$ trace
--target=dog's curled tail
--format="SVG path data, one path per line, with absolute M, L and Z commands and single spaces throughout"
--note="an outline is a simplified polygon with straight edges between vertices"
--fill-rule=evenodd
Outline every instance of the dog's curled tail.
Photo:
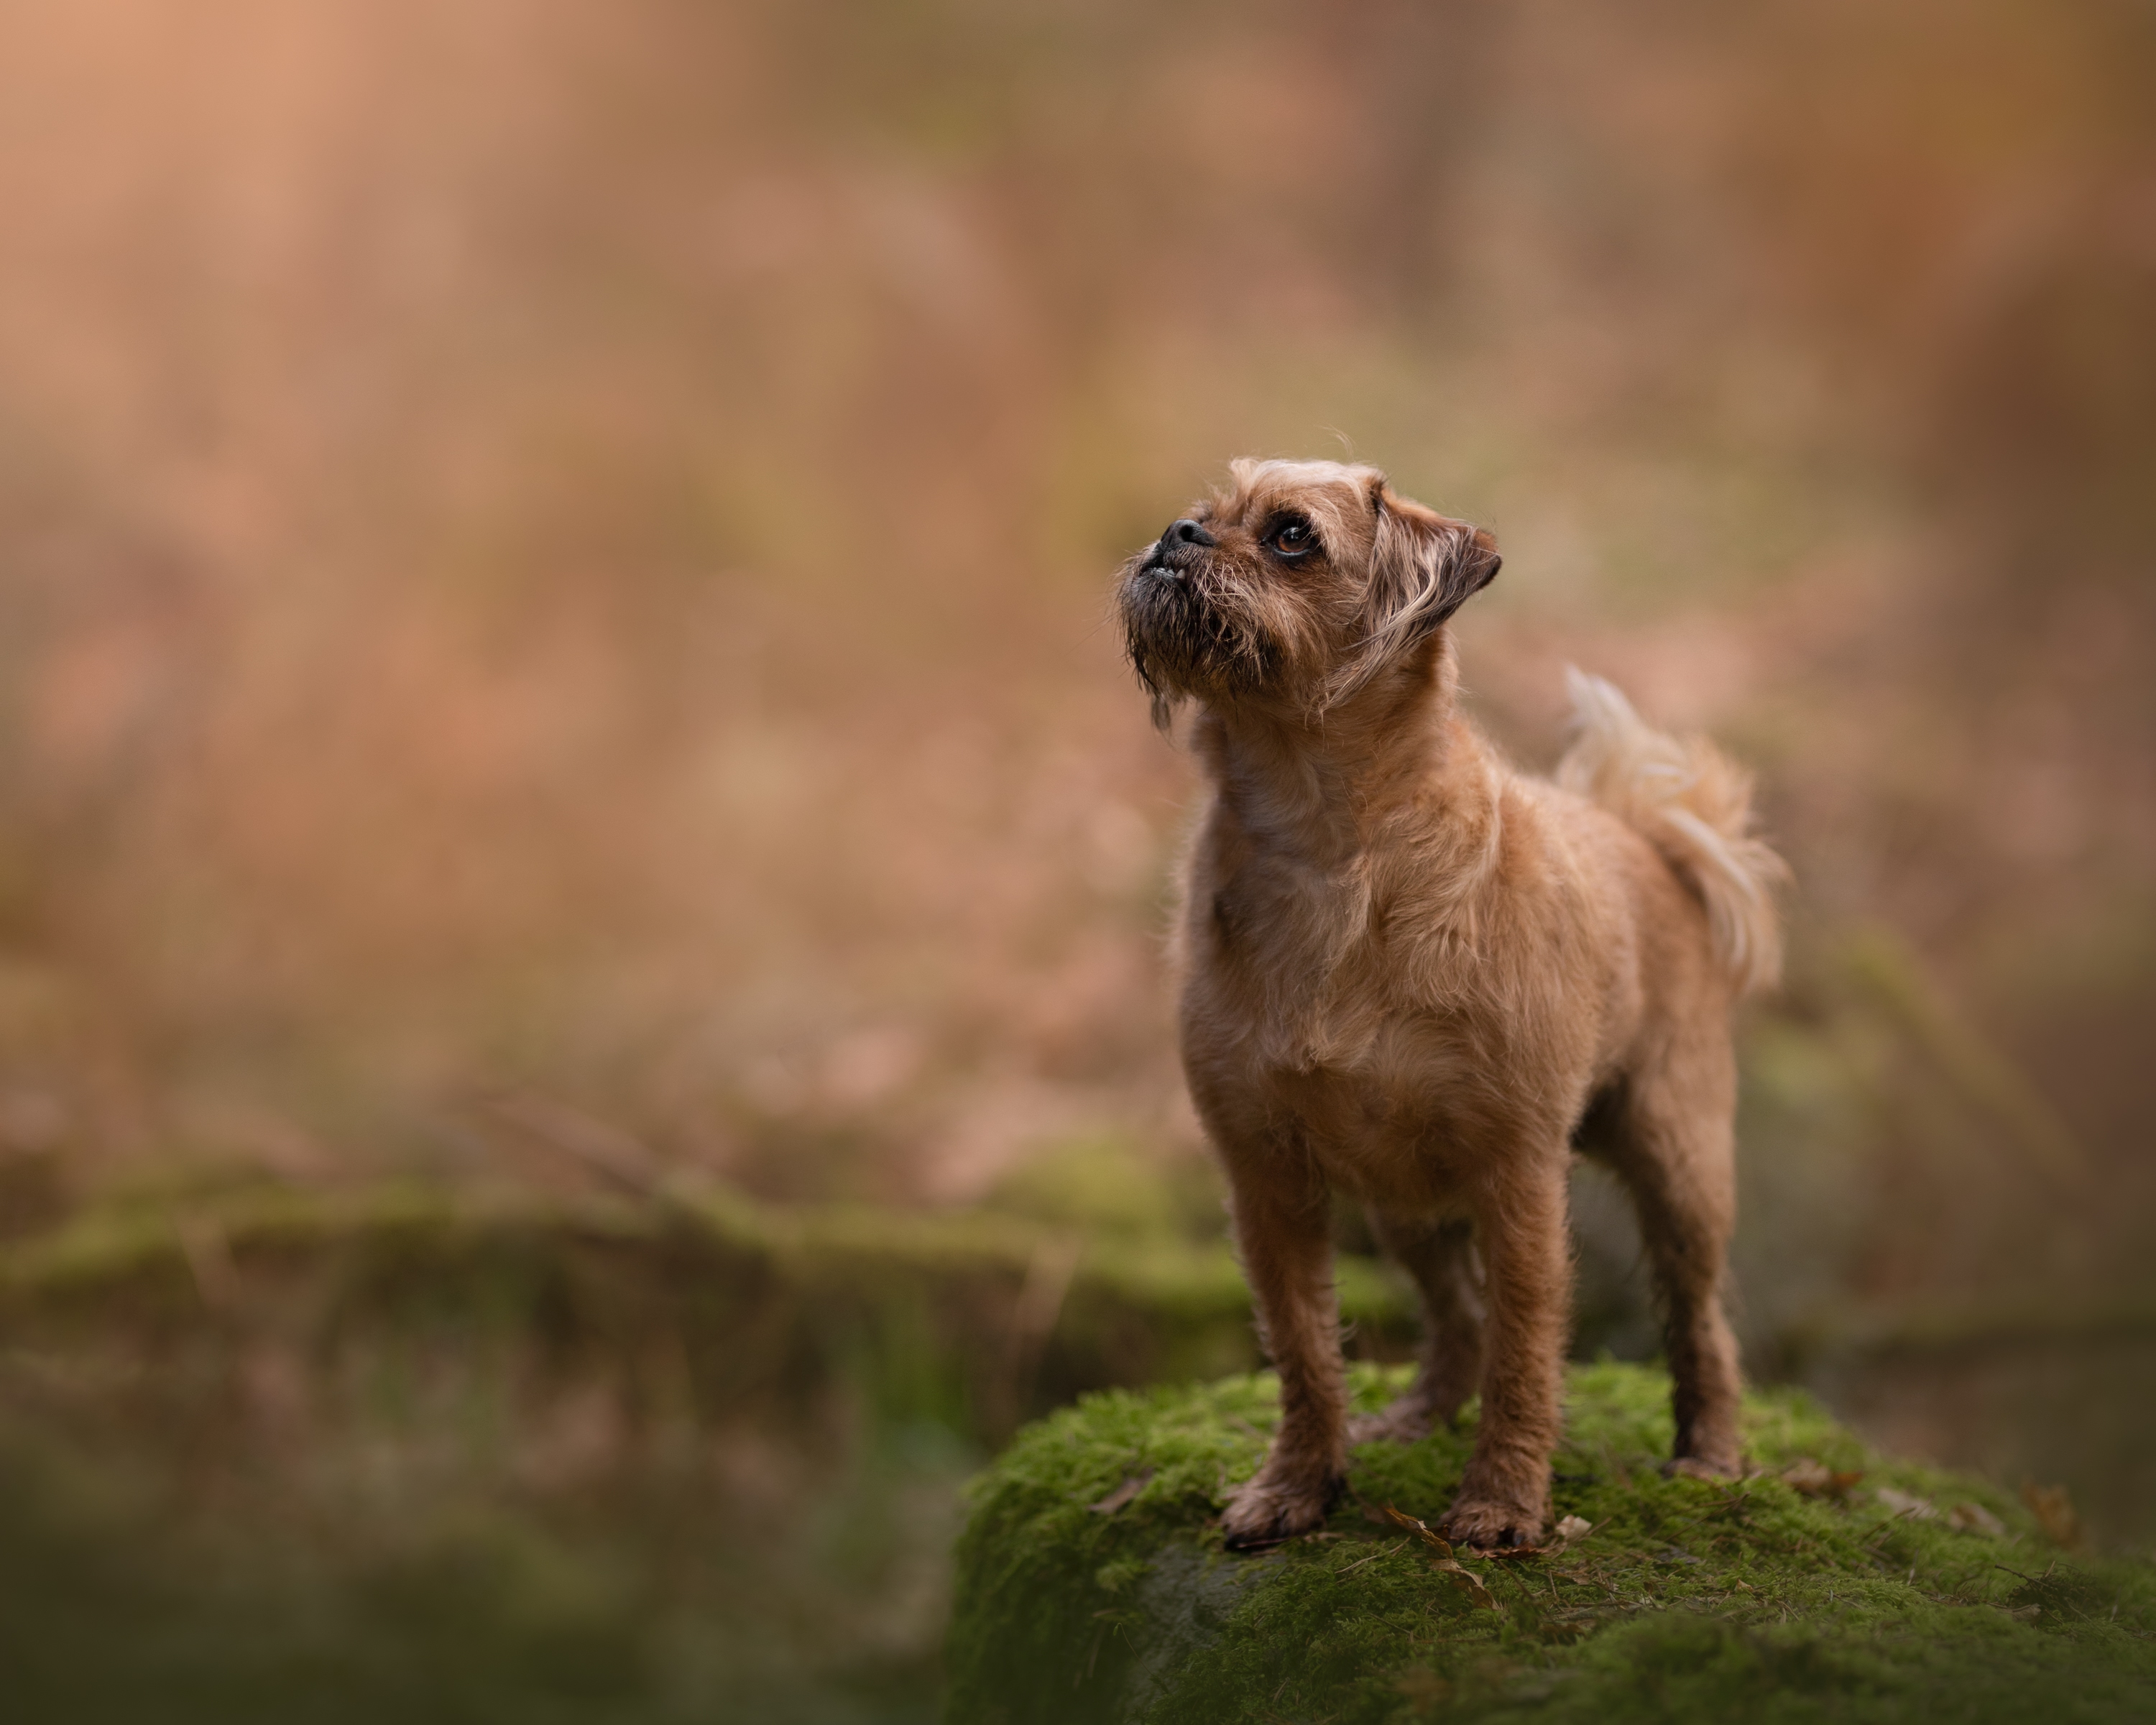
M 1647 838 L 1699 897 L 1707 910 L 1714 952 L 1741 994 L 1769 987 L 1779 979 L 1782 937 L 1772 889 L 1789 876 L 1786 865 L 1768 845 L 1751 834 L 1751 776 L 1704 737 L 1677 738 L 1650 728 L 1610 682 L 1568 666 L 1568 685 L 1574 707 L 1575 737 L 1556 770 L 1558 783 L 1610 810 Z

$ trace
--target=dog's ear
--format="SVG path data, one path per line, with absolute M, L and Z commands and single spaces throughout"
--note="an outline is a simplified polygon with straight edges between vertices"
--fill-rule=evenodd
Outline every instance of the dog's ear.
M 1361 638 L 1327 690 L 1328 706 L 1349 696 L 1437 629 L 1497 573 L 1502 562 L 1494 540 L 1486 531 L 1438 515 L 1421 505 L 1399 497 L 1380 480 L 1372 482 L 1369 495 L 1375 518 L 1368 588 L 1361 622 Z

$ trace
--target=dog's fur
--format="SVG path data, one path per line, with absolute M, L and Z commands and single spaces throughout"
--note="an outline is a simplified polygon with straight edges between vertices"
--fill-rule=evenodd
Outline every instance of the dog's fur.
M 1456 669 L 1445 623 L 1499 567 L 1490 536 L 1395 495 L 1376 470 L 1326 462 L 1239 461 L 1230 486 L 1126 565 L 1117 597 L 1132 660 L 1164 727 L 1185 701 L 1211 793 L 1185 866 L 1179 931 L 1182 1051 L 1193 1098 L 1230 1180 L 1235 1235 L 1281 1390 L 1281 1421 L 1265 1461 L 1222 1517 L 1230 1545 L 1259 1546 L 1317 1526 L 1342 1483 L 1350 1441 L 1419 1437 L 1481 1392 L 1476 1444 L 1443 1532 L 1481 1548 L 1537 1543 L 1544 1532 L 1568 1319 L 1568 1164 L 1575 1148 L 1608 1162 L 1633 1194 L 1666 1315 L 1676 1423 L 1674 1468 L 1719 1476 L 1739 1470 L 1737 1348 L 1722 1310 L 1725 1249 L 1733 1220 L 1732 1003 L 1776 973 L 1775 855 L 1748 833 L 1749 780 L 1712 747 L 1650 732 L 1609 685 L 1573 674 L 1581 732 L 1552 783 L 1511 772 L 1455 710 Z M 1383 1414 L 1348 1421 L 1329 1244 L 1332 1189 L 1363 1201 L 1378 1241 L 1419 1286 L 1427 1331 L 1414 1384 Z

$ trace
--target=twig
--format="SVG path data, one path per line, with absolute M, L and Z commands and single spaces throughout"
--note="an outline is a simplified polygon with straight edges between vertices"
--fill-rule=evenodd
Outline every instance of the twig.
M 1343 1576 L 1380 1558 L 1396 1553 L 1405 1547 L 1407 1542 L 1403 1540 L 1395 1543 L 1391 1546 L 1373 1553 L 1368 1556 L 1335 1572 L 1336 1576 Z
M 654 1172 L 654 1158 L 649 1148 L 626 1131 L 557 1100 L 526 1090 L 480 1098 L 480 1108 L 640 1199 L 661 1199 L 665 1196 L 663 1183 Z

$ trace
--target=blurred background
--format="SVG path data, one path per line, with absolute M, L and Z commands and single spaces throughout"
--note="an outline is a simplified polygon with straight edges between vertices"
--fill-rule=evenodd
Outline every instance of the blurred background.
M 1128 0 L 33 1 L 0 8 L 0 1644 L 54 1711 L 328 1717 L 926 1718 L 957 1482 L 1018 1420 L 1088 1385 L 1245 1363 L 1251 1350 L 1209 1172 L 1176 1073 L 1159 942 L 1189 762 L 1152 732 L 1105 618 L 1112 568 L 1245 453 L 1353 456 L 1501 538 L 1506 572 L 1456 626 L 1474 712 L 1523 765 L 1562 747 L 1566 662 L 1612 675 L 1657 722 L 1710 731 L 1759 768 L 1767 827 L 1796 867 L 1789 986 L 1747 1019 L 1742 1317 L 1753 1373 L 1806 1382 L 1881 1442 L 2070 1491 L 2096 1541 L 2156 1539 L 2156 13 L 2141 0 L 1551 3 Z M 1613 1192 L 1581 1176 L 1582 1355 L 1653 1352 L 1635 1242 Z M 1352 1263 L 1358 1348 L 1398 1351 L 1399 1291 Z

